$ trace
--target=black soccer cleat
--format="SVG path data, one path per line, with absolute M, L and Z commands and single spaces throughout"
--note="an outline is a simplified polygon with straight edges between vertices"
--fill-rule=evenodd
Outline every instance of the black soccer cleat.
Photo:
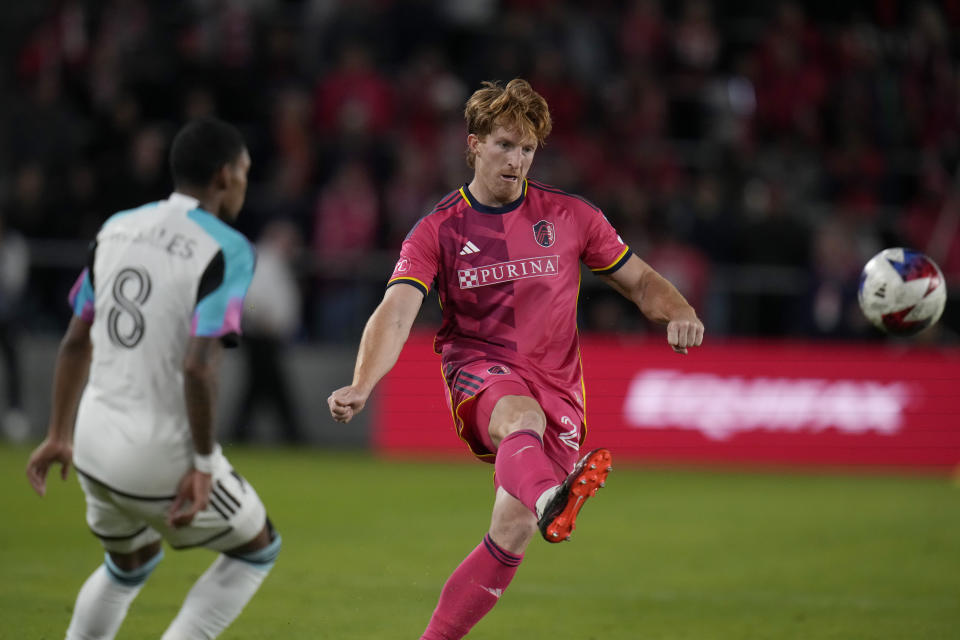
M 604 486 L 608 474 L 612 469 L 612 456 L 608 449 L 600 448 L 590 452 L 581 459 L 546 506 L 542 515 L 538 521 L 538 527 L 544 539 L 552 543 L 562 542 L 569 539 L 574 528 L 577 515 L 587 499 L 595 495 L 598 489 Z

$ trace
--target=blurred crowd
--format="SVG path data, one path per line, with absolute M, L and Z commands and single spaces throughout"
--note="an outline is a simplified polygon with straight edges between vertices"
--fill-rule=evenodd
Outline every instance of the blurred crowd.
M 790 335 L 851 338 L 873 336 L 854 306 L 859 270 L 869 257 L 885 246 L 912 246 L 937 259 L 950 284 L 960 283 L 958 160 L 960 156 L 960 0 L 838 2 L 663 0 L 63 0 L 4 3 L 2 18 L 0 189 L 1 228 L 28 240 L 31 278 L 16 308 L 36 328 L 63 326 L 63 298 L 84 258 L 84 247 L 112 212 L 164 197 L 172 190 L 165 160 L 172 133 L 189 118 L 213 113 L 240 126 L 253 156 L 248 202 L 237 226 L 253 240 L 276 241 L 296 283 L 296 319 L 284 321 L 284 332 L 310 341 L 354 339 L 378 298 L 405 233 L 441 196 L 465 182 L 463 103 L 482 80 L 526 77 L 550 103 L 555 125 L 546 147 L 539 151 L 531 175 L 597 202 L 635 251 L 677 285 L 697 307 L 712 335 Z M 582 327 L 586 330 L 643 331 L 645 325 L 615 295 L 585 281 Z M 944 326 L 958 326 L 953 303 Z

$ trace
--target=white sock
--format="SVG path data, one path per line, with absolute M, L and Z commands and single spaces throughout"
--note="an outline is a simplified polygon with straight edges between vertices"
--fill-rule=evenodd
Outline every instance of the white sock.
M 541 518 L 546 507 L 549 502 L 561 488 L 561 485 L 557 485 L 543 492 L 537 499 L 535 504 L 536 510 L 536 515 L 538 520 Z
M 162 551 L 145 565 L 133 571 L 124 571 L 118 568 L 107 555 L 104 564 L 100 565 L 88 578 L 79 591 L 70 624 L 66 634 L 66 640 L 113 640 L 128 611 L 130 605 L 137 595 L 152 571 L 162 558 Z
M 280 537 L 277 536 L 271 545 L 257 552 L 245 555 L 243 559 L 221 555 L 197 581 L 188 594 L 177 616 L 163 635 L 161 640 L 208 640 L 216 637 L 233 622 L 256 592 L 272 567 L 280 546 Z

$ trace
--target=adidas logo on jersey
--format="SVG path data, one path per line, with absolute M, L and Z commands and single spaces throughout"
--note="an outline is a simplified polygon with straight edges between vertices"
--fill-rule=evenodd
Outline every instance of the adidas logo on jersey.
M 478 247 L 475 244 L 468 240 L 460 252 L 460 255 L 468 255 L 476 253 L 480 251 Z

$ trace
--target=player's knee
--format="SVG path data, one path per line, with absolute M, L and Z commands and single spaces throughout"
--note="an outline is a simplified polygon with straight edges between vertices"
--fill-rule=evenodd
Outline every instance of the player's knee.
M 522 554 L 538 531 L 536 519 L 528 511 L 526 514 L 518 515 L 507 518 L 502 518 L 492 524 L 490 532 L 493 540 L 500 546 L 511 553 Z
M 519 431 L 533 431 L 541 435 L 546 431 L 546 419 L 542 410 L 532 398 L 526 398 L 519 402 L 509 402 L 507 398 L 503 398 L 496 408 L 491 418 L 489 429 L 492 440 L 498 445 L 501 440 L 512 433 Z
M 138 587 L 145 583 L 152 572 L 164 557 L 162 549 L 134 568 L 129 568 L 121 567 L 114 559 L 114 554 L 106 552 L 104 564 L 108 574 L 111 579 L 120 584 L 130 587 Z
M 244 562 L 252 566 L 268 572 L 273 566 L 282 548 L 282 538 L 278 532 L 270 525 L 269 530 L 270 539 L 266 545 L 256 549 L 237 552 L 229 552 L 225 554 L 230 557 Z
M 154 561 L 162 552 L 162 541 L 157 540 L 130 552 L 123 552 L 107 551 L 108 555 L 114 566 L 124 571 L 133 571 Z M 158 558 L 155 562 L 159 562 Z
M 546 419 L 541 409 L 538 408 L 534 409 L 528 409 L 523 411 L 518 415 L 513 423 L 513 427 L 510 431 L 530 430 L 535 431 L 542 435 L 545 430 L 546 424 Z

